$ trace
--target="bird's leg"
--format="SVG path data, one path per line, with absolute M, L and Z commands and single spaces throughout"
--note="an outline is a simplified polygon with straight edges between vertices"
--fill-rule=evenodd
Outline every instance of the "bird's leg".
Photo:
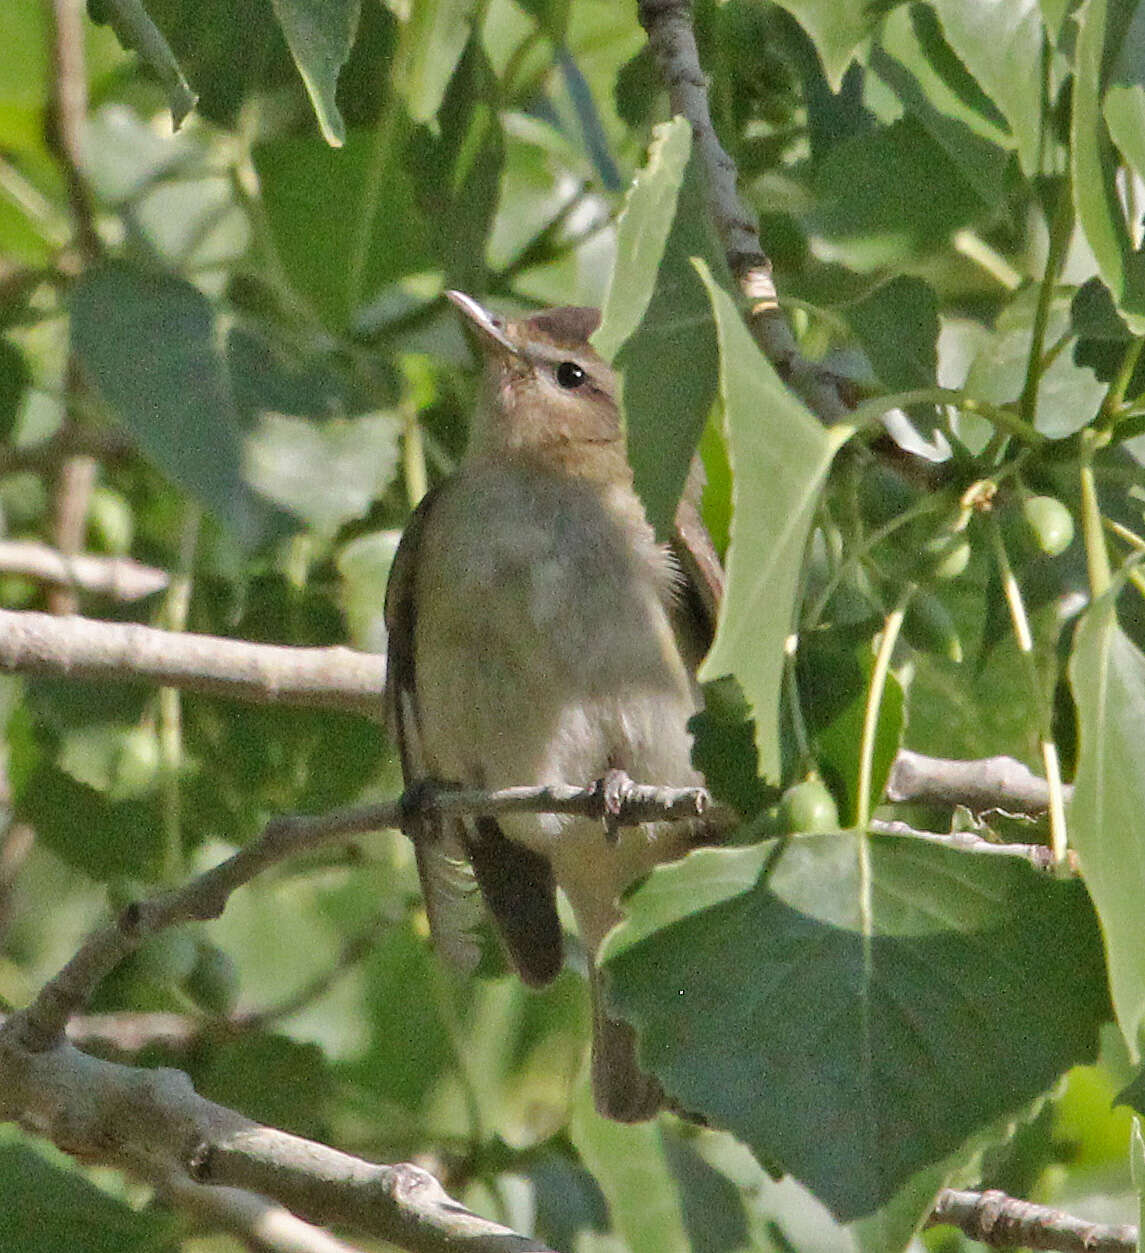
M 604 823 L 606 841 L 611 845 L 615 845 L 619 839 L 620 826 L 619 819 L 635 785 L 629 775 L 620 768 L 610 767 L 602 777 L 593 783 L 592 790 L 599 803 L 599 816 Z

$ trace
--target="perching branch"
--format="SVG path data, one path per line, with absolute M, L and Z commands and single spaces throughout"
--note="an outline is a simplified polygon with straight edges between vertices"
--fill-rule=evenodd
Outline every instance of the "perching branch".
M 1058 1210 L 1010 1197 L 999 1191 L 975 1192 L 945 1189 L 940 1193 L 926 1226 L 949 1225 L 957 1226 L 968 1237 L 994 1248 L 1007 1249 L 1021 1247 L 1065 1253 L 1136 1253 L 1138 1232 L 1131 1225 L 1113 1226 L 1086 1222 Z
M 308 648 L 253 643 L 210 636 L 171 632 L 135 624 L 106 623 L 75 616 L 62 619 L 39 613 L 0 610 L 0 672 L 37 674 L 97 681 L 142 681 L 245 702 L 321 708 L 380 719 L 386 658 L 342 647 Z M 1015 759 L 1003 757 L 958 762 L 901 750 L 892 773 L 887 796 L 893 801 L 914 800 L 946 805 L 963 805 L 977 813 L 998 809 L 1012 813 L 1044 813 L 1048 795 L 1046 784 Z

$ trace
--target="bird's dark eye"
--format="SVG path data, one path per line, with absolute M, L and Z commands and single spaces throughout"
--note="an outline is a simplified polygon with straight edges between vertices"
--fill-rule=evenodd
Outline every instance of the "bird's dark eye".
M 556 380 L 561 387 L 570 390 L 576 389 L 586 381 L 587 377 L 586 371 L 574 361 L 563 361 L 557 367 L 555 373 Z

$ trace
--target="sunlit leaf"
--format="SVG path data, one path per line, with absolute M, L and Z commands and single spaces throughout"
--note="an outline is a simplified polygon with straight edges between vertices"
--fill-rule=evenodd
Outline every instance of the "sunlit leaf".
M 728 582 L 715 641 L 700 674 L 705 681 L 731 674 L 738 680 L 754 716 L 761 769 L 769 780 L 779 777 L 778 721 L 785 642 L 793 623 L 805 544 L 822 485 L 834 454 L 851 433 L 848 427 L 826 430 L 788 390 L 756 346 L 730 297 L 717 285 L 701 262 L 698 267 L 707 285 L 719 334 L 722 397 L 733 478 L 734 513 L 727 562 Z
M 1075 637 L 1069 672 L 1079 719 L 1080 745 L 1073 798 L 1069 810 L 1069 833 L 1103 926 L 1113 1000 L 1125 1038 L 1135 1049 L 1145 1015 L 1145 912 L 1139 907 L 1145 891 L 1145 657 L 1119 628 L 1111 596 L 1096 602 L 1082 620 Z
M 618 256 L 595 345 L 621 374 L 622 402 L 636 484 L 653 527 L 662 538 L 669 536 L 691 459 L 709 413 L 717 382 L 717 351 L 708 298 L 689 258 L 703 256 L 726 285 L 726 264 L 709 226 L 701 189 L 700 171 L 692 154 L 691 129 L 681 117 L 657 130 L 646 166 L 631 188 L 618 227 Z

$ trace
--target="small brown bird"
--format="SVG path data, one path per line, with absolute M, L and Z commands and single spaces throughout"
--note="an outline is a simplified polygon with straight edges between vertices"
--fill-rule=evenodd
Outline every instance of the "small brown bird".
M 654 537 L 634 488 L 611 370 L 587 342 L 600 317 L 593 308 L 559 308 L 518 321 L 500 321 L 463 293 L 447 293 L 476 331 L 485 362 L 483 387 L 460 470 L 424 499 L 404 532 L 385 599 L 389 644 L 387 707 L 408 786 L 424 780 L 490 788 L 518 785 L 589 784 L 619 769 L 637 782 L 673 786 L 698 784 L 686 723 L 698 704 L 693 655 L 685 662 L 684 619 L 700 608 L 686 596 L 678 564 Z M 593 1006 L 592 1082 L 597 1109 L 621 1122 L 651 1118 L 664 1101 L 659 1083 L 636 1063 L 634 1032 L 605 1010 L 595 958 L 604 935 L 619 918 L 618 896 L 656 864 L 682 855 L 697 838 L 693 823 L 661 823 L 625 829 L 611 842 L 598 821 L 563 815 L 513 814 L 498 819 L 443 819 L 414 840 L 434 943 L 449 957 L 465 965 L 477 957 L 464 881 L 471 873 L 521 977 L 533 987 L 549 983 L 561 969 L 564 951 L 554 889 L 564 890 L 589 957 Z M 694 509 L 685 504 L 679 516 L 711 573 L 719 569 Z

